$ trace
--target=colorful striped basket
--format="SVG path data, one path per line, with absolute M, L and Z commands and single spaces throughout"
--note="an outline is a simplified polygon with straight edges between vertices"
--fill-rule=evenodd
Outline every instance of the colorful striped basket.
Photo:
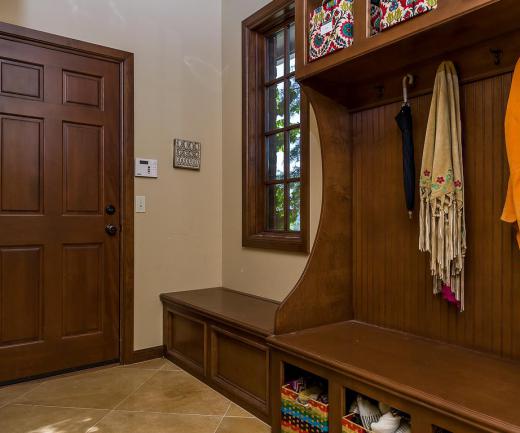
M 342 418 L 342 433 L 370 433 L 372 432 L 368 430 L 352 421 L 354 416 L 354 414 L 350 414 Z
M 329 433 L 328 413 L 329 409 L 328 405 L 314 400 L 310 400 L 304 405 L 298 402 L 298 393 L 293 391 L 287 386 L 283 386 L 281 390 L 282 409 L 282 422 L 281 429 L 282 433 Z

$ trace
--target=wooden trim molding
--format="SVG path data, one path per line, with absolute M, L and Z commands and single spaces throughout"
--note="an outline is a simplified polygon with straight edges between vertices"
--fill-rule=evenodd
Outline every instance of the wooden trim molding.
M 165 353 L 165 349 L 163 345 L 159 346 L 151 347 L 134 351 L 133 350 L 133 354 L 130 364 L 136 363 L 143 362 L 163 357 Z
M 301 179 L 300 203 L 301 232 L 271 231 L 267 229 L 265 197 L 265 178 L 264 131 L 265 103 L 264 99 L 265 71 L 265 33 L 285 24 L 294 17 L 294 0 L 274 0 L 243 22 L 243 101 L 242 105 L 243 119 L 243 173 L 243 225 L 242 246 L 308 253 L 309 247 L 309 103 L 305 96 L 301 92 L 301 120 L 300 124 L 301 164 Z
M 140 351 L 134 353 L 134 209 L 133 205 L 134 185 L 133 167 L 134 153 L 134 54 L 98 45 L 5 23 L 0 23 L 0 35 L 4 38 L 64 52 L 78 54 L 83 56 L 117 63 L 120 67 L 121 103 L 121 162 L 121 232 L 120 240 L 121 244 L 120 265 L 120 362 L 125 363 L 134 362 L 135 356 L 140 357 Z

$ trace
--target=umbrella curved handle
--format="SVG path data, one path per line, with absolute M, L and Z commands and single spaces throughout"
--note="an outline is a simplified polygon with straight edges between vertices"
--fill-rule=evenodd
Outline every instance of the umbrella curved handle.
M 409 74 L 407 74 L 403 79 L 402 83 L 403 91 L 403 100 L 406 105 L 408 102 L 408 86 L 413 86 L 415 80 L 413 75 Z

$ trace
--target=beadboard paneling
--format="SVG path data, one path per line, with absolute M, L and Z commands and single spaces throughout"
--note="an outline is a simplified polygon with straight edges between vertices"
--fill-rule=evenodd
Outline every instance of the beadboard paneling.
M 508 170 L 504 139 L 504 117 L 511 80 L 511 73 L 495 77 L 463 85 L 461 89 L 463 124 L 464 164 L 466 187 L 466 221 L 468 233 L 468 250 L 466 262 L 466 311 L 462 314 L 438 297 L 433 296 L 427 255 L 418 251 L 418 219 L 419 199 L 417 190 L 416 209 L 412 222 L 407 217 L 402 182 L 401 136 L 394 119 L 400 108 L 400 104 L 392 104 L 353 113 L 353 192 L 353 249 L 354 260 L 353 277 L 355 318 L 359 320 L 469 347 L 494 353 L 501 356 L 520 359 L 520 322 L 514 319 L 520 312 L 520 257 L 511 226 L 499 221 L 507 187 Z M 416 163 L 417 175 L 420 171 L 423 144 L 431 97 L 427 95 L 413 99 L 411 103 L 414 114 Z

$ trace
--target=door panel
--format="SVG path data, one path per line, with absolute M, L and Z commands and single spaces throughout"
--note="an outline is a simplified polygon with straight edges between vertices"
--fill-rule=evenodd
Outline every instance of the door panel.
M 38 341 L 42 334 L 41 320 L 42 316 L 41 311 L 42 267 L 42 247 L 23 247 L 21 248 L 4 248 L 0 249 L 1 280 L 0 285 L 0 311 L 1 315 L 0 334 L 0 346 L 4 346 Z
M 102 244 L 94 244 L 90 245 L 69 245 L 64 247 L 63 254 L 63 297 L 62 301 L 63 309 L 63 318 L 62 335 L 68 337 L 102 332 L 103 296 L 103 255 Z
M 37 99 L 42 99 L 42 91 L 43 75 L 41 66 L 20 62 L 14 62 L 2 59 L 0 66 L 0 79 L 1 83 L 0 88 L 2 94 L 20 97 L 25 97 Z
M 64 71 L 64 103 L 84 105 L 100 109 L 102 109 L 103 93 L 103 78 L 101 77 L 92 76 L 69 71 Z
M 41 207 L 42 166 L 42 123 L 40 119 L 0 116 L 0 126 L 1 130 L 0 145 L 1 175 L 1 211 L 6 212 L 41 212 Z M 11 182 L 17 177 L 17 182 Z
M 119 355 L 119 262 L 120 246 L 119 231 L 112 237 L 104 231 L 108 223 L 120 228 L 120 81 L 118 64 L 0 38 L 0 291 L 0 382 L 118 359 Z M 109 203 L 117 208 L 115 215 L 107 215 L 104 210 Z
M 64 213 L 100 214 L 102 209 L 103 191 L 103 127 L 95 126 L 64 123 L 63 128 L 64 178 L 64 194 L 65 200 Z

